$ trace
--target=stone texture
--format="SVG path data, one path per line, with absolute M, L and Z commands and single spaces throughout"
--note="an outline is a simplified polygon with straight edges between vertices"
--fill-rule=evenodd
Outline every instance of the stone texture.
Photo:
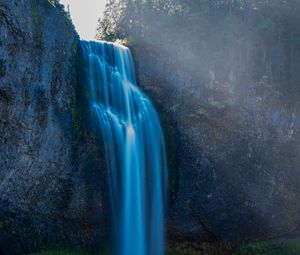
M 168 217 L 169 240 L 198 240 L 232 241 L 295 235 L 300 233 L 300 216 L 299 209 L 300 189 L 299 154 L 300 124 L 299 101 L 294 99 L 294 94 L 288 92 L 284 94 L 269 82 L 273 78 L 267 74 L 269 63 L 276 60 L 276 53 L 264 61 L 255 52 L 264 52 L 264 48 L 259 48 L 252 38 L 239 46 L 235 44 L 236 37 L 222 32 L 205 37 L 180 30 L 180 26 L 165 36 L 146 38 L 147 40 L 131 45 L 134 55 L 140 84 L 154 102 L 161 115 L 169 151 L 170 179 L 170 201 Z M 283 45 L 273 43 L 276 52 L 284 52 Z M 224 46 L 217 43 L 225 41 L 226 36 L 233 37 Z M 251 71 L 259 67 L 261 75 Z M 230 31 L 230 27 L 224 26 L 222 31 Z M 218 30 L 211 23 L 210 31 Z M 244 52 L 245 43 L 249 46 L 247 53 Z M 247 54 L 247 58 L 237 56 Z
M 291 93 L 282 94 L 276 87 L 281 81 L 279 73 L 272 79 L 272 70 L 280 56 L 270 57 L 265 47 L 251 39 L 228 41 L 225 46 L 220 43 L 226 41 L 226 29 L 211 33 L 215 28 L 213 23 L 200 39 L 195 37 L 188 31 L 180 31 L 174 25 L 173 38 L 166 39 L 169 33 L 163 33 L 139 44 L 134 45 L 133 50 L 140 84 L 152 99 L 160 113 L 166 136 L 168 147 L 170 174 L 170 200 L 167 220 L 170 240 L 186 239 L 193 240 L 229 240 L 262 239 L 300 233 L 300 190 L 299 155 L 300 124 L 299 103 Z M 77 56 L 78 37 L 71 23 L 61 9 L 53 7 L 47 0 L 13 0 L 0 2 L 0 222 L 0 250 L 8 254 L 25 254 L 41 249 L 67 248 L 98 249 L 105 245 L 109 232 L 109 211 L 104 154 L 98 134 L 88 125 L 80 50 Z M 274 52 L 285 52 L 284 45 L 274 43 Z M 290 82 L 287 76 L 285 84 Z M 252 72 L 255 68 L 261 71 Z
M 92 168 L 87 166 L 97 158 L 94 153 L 96 149 L 85 139 L 78 140 L 81 136 L 78 132 L 79 121 L 78 112 L 76 68 L 77 50 L 79 38 L 65 12 L 60 7 L 55 7 L 46 0 L 13 0 L 0 2 L 0 192 L 0 249 L 9 254 L 26 254 L 42 248 L 79 247 L 93 247 L 102 243 L 94 240 L 100 240 L 104 235 L 97 232 L 101 228 L 102 196 L 98 167 L 96 163 Z M 86 148 L 82 153 L 78 150 Z

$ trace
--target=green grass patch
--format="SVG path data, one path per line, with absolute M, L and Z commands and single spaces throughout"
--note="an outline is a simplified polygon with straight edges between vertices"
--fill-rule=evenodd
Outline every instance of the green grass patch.
M 207 243 L 203 243 L 198 247 L 197 247 L 191 243 L 181 243 L 174 245 L 168 249 L 167 255 L 229 255 L 227 254 L 234 255 L 300 255 L 300 238 L 290 239 L 283 239 L 277 239 L 265 241 L 252 242 L 238 246 L 232 250 L 230 246 L 224 245 L 216 245 Z M 29 255 L 107 255 L 110 253 L 103 252 L 95 253 L 80 251 L 58 250 L 54 251 L 43 251 L 35 253 Z
M 75 251 L 61 250 L 57 250 L 55 251 L 42 251 L 35 253 L 29 254 L 32 255 L 106 255 L 108 254 L 101 252 L 103 253 L 92 253 L 81 251 Z
M 295 238 L 297 239 L 278 239 L 266 241 L 249 243 L 249 244 L 242 245 L 235 249 L 235 251 L 231 254 L 234 255 L 299 255 L 300 253 L 300 238 Z

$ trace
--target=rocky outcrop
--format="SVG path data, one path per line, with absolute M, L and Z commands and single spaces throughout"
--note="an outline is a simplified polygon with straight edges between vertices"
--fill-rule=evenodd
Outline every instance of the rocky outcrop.
M 292 62 L 277 62 L 277 59 L 286 59 L 287 45 L 280 40 L 274 39 L 271 48 L 265 48 L 266 40 L 272 38 L 265 38 L 266 33 L 261 34 L 252 27 L 252 23 L 247 23 L 236 18 L 241 23 L 220 22 L 207 19 L 201 29 L 196 25 L 187 31 L 184 26 L 178 24 L 173 27 L 161 26 L 168 32 L 157 35 L 146 36 L 144 41 L 130 39 L 129 44 L 133 50 L 140 84 L 155 103 L 160 112 L 165 129 L 169 151 L 170 179 L 170 204 L 168 216 L 169 240 L 185 239 L 225 241 L 231 241 L 266 238 L 300 234 L 300 215 L 299 210 L 300 188 L 299 160 L 300 122 L 299 102 L 295 99 L 296 93 L 286 71 Z M 194 24 L 201 24 L 197 19 Z M 238 28 L 233 24 L 240 24 Z
M 159 35 L 151 32 L 144 41 L 134 42 L 133 49 L 140 84 L 152 99 L 160 113 L 168 145 L 170 181 L 170 200 L 168 214 L 169 239 L 230 241 L 265 238 L 300 234 L 300 189 L 299 156 L 300 122 L 299 103 L 297 99 L 297 57 L 300 51 L 283 38 L 293 38 L 293 30 L 260 34 L 256 29 L 256 23 L 248 24 L 249 16 L 240 19 L 235 28 L 222 17 L 215 23 L 215 16 L 209 21 L 206 16 L 202 16 L 192 24 L 206 24 L 207 29 L 199 30 L 199 26 L 191 27 L 189 31 L 179 22 L 160 31 Z M 0 2 L 0 203 L 0 253 L 11 254 L 25 254 L 42 249 L 78 248 L 83 249 L 98 249 L 105 244 L 109 231 L 109 210 L 104 155 L 99 136 L 88 123 L 86 112 L 83 71 L 77 48 L 79 40 L 74 28 L 64 11 L 45 0 L 14 0 Z
M 287 235 L 296 235 L 300 233 L 300 215 L 299 211 L 300 183 L 299 166 L 300 112 L 299 97 L 300 69 L 299 18 L 300 5 L 298 1 L 225 1 L 221 0 L 207 1 L 142 1 L 112 0 L 107 6 L 103 19 L 99 22 L 98 37 L 112 40 L 122 40 L 133 49 L 140 84 L 148 93 L 160 112 L 165 128 L 169 154 L 170 181 L 169 236 L 172 241 L 177 238 L 201 240 L 234 241 L 253 239 L 262 239 Z
M 89 247 L 93 247 L 93 237 L 100 239 L 101 235 L 96 231 L 101 230 L 99 216 L 101 217 L 101 185 L 94 179 L 103 180 L 97 176 L 97 167 L 90 163 L 98 158 L 89 156 L 98 148 L 79 152 L 86 146 L 93 147 L 87 140 L 79 141 L 80 135 L 78 129 L 79 122 L 76 83 L 76 58 L 79 38 L 65 12 L 60 8 L 45 0 L 13 1 L 1 1 L 0 8 L 0 154 L 0 249 L 7 253 L 26 254 L 41 248 L 77 247 L 82 243 Z

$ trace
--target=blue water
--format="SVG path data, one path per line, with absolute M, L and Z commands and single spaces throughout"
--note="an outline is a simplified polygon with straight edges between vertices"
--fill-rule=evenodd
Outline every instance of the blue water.
M 106 158 L 109 171 L 109 184 L 111 197 L 114 241 L 114 254 L 121 255 L 164 255 L 164 220 L 165 196 L 167 173 L 165 148 L 163 136 L 158 116 L 151 102 L 136 85 L 136 81 L 131 53 L 128 48 L 116 44 L 105 42 L 82 42 L 81 46 L 84 54 L 87 89 L 92 116 L 92 120 L 101 132 L 105 144 Z

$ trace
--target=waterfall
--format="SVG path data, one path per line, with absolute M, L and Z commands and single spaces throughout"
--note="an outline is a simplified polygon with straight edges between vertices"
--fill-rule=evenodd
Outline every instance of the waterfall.
M 106 153 L 106 160 L 109 172 L 109 184 L 111 199 L 113 224 L 112 225 L 114 237 L 114 254 L 121 255 L 164 255 L 164 210 L 167 173 L 165 148 L 163 136 L 158 116 L 151 102 L 136 85 L 136 81 L 131 53 L 129 49 L 123 46 L 106 42 L 90 42 L 82 41 L 81 46 L 84 57 L 85 72 L 88 98 L 91 112 L 91 121 L 98 127 L 103 139 Z

